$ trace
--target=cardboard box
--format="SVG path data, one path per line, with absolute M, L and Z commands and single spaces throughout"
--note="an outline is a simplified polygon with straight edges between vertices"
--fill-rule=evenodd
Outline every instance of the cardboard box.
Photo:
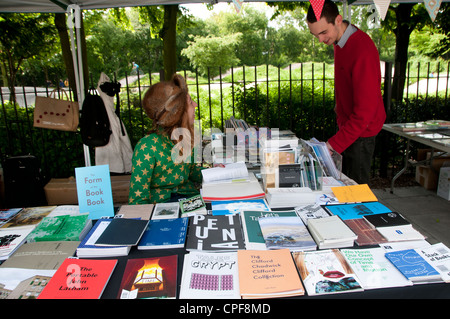
M 437 195 L 447 200 L 450 200 L 450 167 L 441 167 L 439 177 L 437 192 Z
M 427 166 L 419 165 L 420 166 L 416 166 L 416 171 L 415 178 L 418 183 L 423 187 L 428 190 L 436 190 L 437 184 L 437 173 L 431 168 Z
M 422 165 L 416 165 L 416 181 L 423 186 L 426 190 L 436 190 L 438 182 L 439 176 L 439 172 L 441 168 L 446 162 L 450 161 L 450 157 L 439 156 L 431 161 L 430 166 Z M 430 159 L 431 155 L 431 149 L 419 149 L 417 156 L 417 161 L 421 161 L 423 160 Z M 443 153 L 435 150 L 434 154 L 435 156 Z
M 53 178 L 45 185 L 44 189 L 48 205 L 78 205 L 78 199 L 77 194 L 76 181 L 74 177 L 67 178 Z M 128 201 L 128 197 L 131 175 L 121 175 L 117 176 L 111 176 L 111 185 L 114 204 L 126 204 Z

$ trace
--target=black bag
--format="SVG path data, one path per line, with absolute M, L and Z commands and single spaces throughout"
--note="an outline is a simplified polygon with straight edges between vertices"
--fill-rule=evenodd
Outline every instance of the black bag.
M 112 132 L 110 128 L 110 123 L 106 109 L 103 100 L 99 95 L 88 93 L 86 96 L 81 109 L 80 126 L 81 137 L 84 144 L 90 147 L 98 147 L 107 145 L 109 142 L 110 136 Z
M 44 181 L 42 176 L 38 159 L 34 156 L 30 155 L 18 156 L 6 158 L 3 163 L 3 167 L 5 188 L 5 198 L 6 206 L 10 208 L 17 207 L 21 208 L 26 207 L 44 206 L 47 205 L 44 189 Z

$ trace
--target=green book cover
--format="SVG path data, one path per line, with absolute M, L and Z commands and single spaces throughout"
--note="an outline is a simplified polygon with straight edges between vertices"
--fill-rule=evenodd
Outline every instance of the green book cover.
M 27 242 L 50 241 L 80 241 L 80 235 L 85 228 L 88 221 L 88 214 L 81 214 L 79 215 L 66 215 L 45 217 L 27 237 Z

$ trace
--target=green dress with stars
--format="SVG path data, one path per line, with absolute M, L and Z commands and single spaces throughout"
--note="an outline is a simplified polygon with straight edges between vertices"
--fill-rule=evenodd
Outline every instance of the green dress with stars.
M 189 196 L 193 196 L 200 193 L 194 183 L 201 183 L 202 180 L 201 167 L 195 163 L 177 163 L 173 161 L 171 155 L 172 149 L 175 145 L 171 139 L 165 134 L 152 133 L 142 138 L 136 145 L 133 156 L 129 196 L 129 204 L 154 204 L 168 201 L 173 193 Z

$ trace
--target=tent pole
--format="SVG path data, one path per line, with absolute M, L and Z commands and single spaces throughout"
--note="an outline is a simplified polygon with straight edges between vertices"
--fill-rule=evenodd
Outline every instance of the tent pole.
M 67 22 L 70 32 L 71 48 L 74 66 L 76 86 L 77 90 L 78 102 L 81 110 L 85 95 L 84 82 L 81 47 L 81 39 L 80 35 L 81 21 L 81 11 L 78 5 L 72 5 L 74 4 L 68 6 L 67 11 L 68 17 Z M 85 161 L 85 166 L 91 166 L 91 161 L 90 157 L 89 148 L 87 145 L 83 144 L 84 155 Z M 77 48 L 75 51 L 75 42 L 73 30 L 74 26 L 76 31 Z

